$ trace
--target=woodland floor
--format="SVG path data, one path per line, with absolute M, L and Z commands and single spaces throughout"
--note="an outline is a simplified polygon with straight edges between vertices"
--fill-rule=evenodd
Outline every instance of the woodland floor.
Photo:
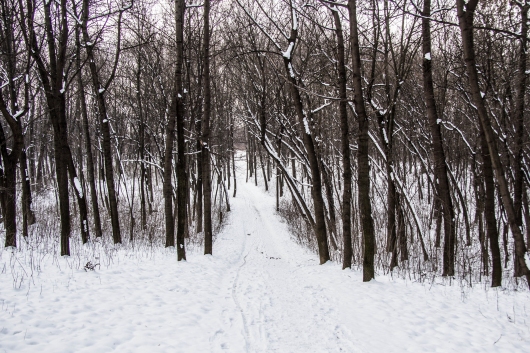
M 47 257 L 41 260 L 42 268 L 18 283 L 21 274 L 9 249 L 2 252 L 0 282 L 0 352 L 354 352 L 530 352 L 530 293 L 487 289 L 483 287 L 463 288 L 458 285 L 418 283 L 381 275 L 369 283 L 362 283 L 360 271 L 341 269 L 340 264 L 330 263 L 320 266 L 316 255 L 298 245 L 292 238 L 286 225 L 274 211 L 275 199 L 261 188 L 245 182 L 241 172 L 236 198 L 230 198 L 232 210 L 225 226 L 215 240 L 213 256 L 203 256 L 200 249 L 188 249 L 188 261 L 177 263 L 174 249 L 149 250 L 147 255 L 138 255 L 139 250 L 120 249 L 113 252 L 112 259 L 91 271 L 84 271 L 76 258 Z

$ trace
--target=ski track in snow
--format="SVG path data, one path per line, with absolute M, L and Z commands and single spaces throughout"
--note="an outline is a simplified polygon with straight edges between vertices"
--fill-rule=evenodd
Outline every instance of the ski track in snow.
M 175 250 L 161 250 L 148 259 L 138 259 L 125 250 L 117 251 L 115 263 L 87 273 L 68 266 L 68 259 L 55 259 L 60 265 L 49 263 L 40 274 L 35 275 L 31 287 L 13 288 L 13 279 L 9 272 L 9 254 L 4 250 L 0 263 L 6 269 L 0 276 L 0 352 L 305 352 L 530 352 L 530 296 L 528 292 L 520 293 L 476 289 L 466 293 L 467 299 L 463 302 L 461 289 L 457 286 L 421 285 L 381 276 L 369 283 L 362 283 L 360 271 L 341 270 L 340 264 L 318 265 L 318 257 L 294 242 L 285 224 L 275 213 L 275 198 L 242 178 L 238 181 L 237 198 L 231 198 L 232 211 L 224 228 L 214 241 L 214 256 L 203 256 L 200 251 L 188 252 L 188 261 L 177 263 Z

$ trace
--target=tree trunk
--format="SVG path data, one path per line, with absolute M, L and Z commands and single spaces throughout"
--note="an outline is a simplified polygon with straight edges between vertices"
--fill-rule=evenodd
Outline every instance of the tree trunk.
M 525 1 L 522 5 L 518 5 L 521 10 L 521 31 L 519 57 L 516 92 L 515 113 L 515 123 L 516 127 L 515 136 L 515 152 L 513 169 L 515 178 L 513 190 L 514 194 L 514 206 L 517 225 L 522 229 L 522 204 L 523 184 L 523 166 L 524 132 L 524 116 L 526 88 L 526 79 L 527 75 L 526 70 L 527 42 L 528 29 L 529 25 L 528 18 L 528 13 L 530 8 L 530 4 Z M 524 275 L 524 271 L 517 265 L 515 265 L 515 276 L 518 277 Z M 516 259 L 515 264 L 519 263 L 516 253 Z
M 23 224 L 23 236 L 26 237 L 28 236 L 28 226 L 35 224 L 36 221 L 34 212 L 32 208 L 32 196 L 30 180 L 30 176 L 28 173 L 28 169 L 27 156 L 25 147 L 23 147 L 20 156 L 20 172 L 22 183 L 22 202 Z
M 185 0 L 176 0 L 176 38 L 177 42 L 176 65 L 176 75 L 175 79 L 176 85 L 175 93 L 176 109 L 177 141 L 178 154 L 177 159 L 177 245 L 177 253 L 178 261 L 186 260 L 184 239 L 186 227 L 186 214 L 187 184 L 185 150 L 185 138 L 184 129 L 185 125 L 184 116 L 184 104 L 182 76 L 183 56 L 183 42 L 184 20 L 184 14 L 186 6 Z
M 233 193 L 233 197 L 236 197 L 237 189 L 236 173 L 235 162 L 235 154 L 236 152 L 234 142 L 234 125 L 233 118 L 231 115 L 230 135 L 231 146 L 232 152 L 231 150 L 232 165 L 233 185 L 233 189 L 234 189 Z
M 204 57 L 203 78 L 203 87 L 204 97 L 202 129 L 202 152 L 204 207 L 204 227 L 205 243 L 204 254 L 212 254 L 212 224 L 211 213 L 212 209 L 211 198 L 211 176 L 210 147 L 209 143 L 210 135 L 211 95 L 210 80 L 210 0 L 204 0 L 204 32 L 203 53 Z
M 5 243 L 5 247 L 10 247 L 8 246 L 17 247 L 16 230 L 16 163 L 13 163 L 12 157 L 7 159 L 5 155 L 3 156 L 4 164 L 3 182 L 4 194 L 4 225 L 6 233 Z
M 12 136 L 8 136 L 12 140 L 11 151 L 8 152 L 7 140 L 3 128 L 0 123 L 0 149 L 3 162 L 0 166 L 4 168 L 0 174 L 2 178 L 1 183 L 2 204 L 4 213 L 4 224 L 6 232 L 5 246 L 11 246 L 16 247 L 16 185 L 17 165 L 24 150 L 24 139 L 21 120 L 28 110 L 29 92 L 28 80 L 23 86 L 24 104 L 21 108 L 18 104 L 18 94 L 15 84 L 17 74 L 17 47 L 15 39 L 15 14 L 11 8 L 2 2 L 0 7 L 1 13 L 0 37 L 3 41 L 0 49 L 5 59 L 2 66 L 2 81 L 7 75 L 7 82 L 0 87 L 0 113 L 11 130 Z M 26 161 L 24 157 L 21 173 L 23 188 L 23 211 L 26 211 L 25 206 L 31 207 L 27 203 L 27 191 L 26 186 L 28 186 Z M 27 213 L 24 213 L 24 235 L 27 236 Z M 4 99 L 3 92 L 4 86 L 7 93 L 8 103 Z M 25 75 L 29 75 L 29 66 L 27 66 Z
M 486 227 L 486 234 L 490 244 L 492 259 L 492 287 L 502 286 L 502 269 L 501 256 L 499 244 L 499 236 L 496 217 L 495 206 L 495 187 L 493 171 L 489 151 L 482 127 L 479 134 L 482 146 L 481 145 L 482 159 L 483 160 L 482 167 L 485 187 L 484 198 L 484 215 Z
M 142 57 L 140 53 L 138 55 L 137 62 L 138 70 L 136 74 L 136 84 L 137 98 L 139 122 L 138 135 L 139 133 L 139 143 L 140 173 L 140 202 L 141 224 L 142 231 L 147 230 L 147 218 L 146 195 L 146 177 L 145 148 L 145 125 L 143 108 L 141 90 Z
M 265 169 L 265 164 L 264 164 L 262 151 L 260 145 L 257 145 L 257 152 L 259 155 L 260 163 L 262 171 L 265 188 L 265 191 L 268 191 L 268 187 L 267 176 Z
M 362 86 L 361 65 L 357 21 L 356 0 L 348 0 L 348 4 L 350 23 L 350 35 L 353 66 L 352 64 L 354 95 L 354 104 L 357 115 L 359 127 L 358 140 L 358 150 L 357 154 L 358 162 L 358 202 L 360 209 L 361 221 L 364 245 L 363 256 L 363 281 L 367 282 L 375 277 L 374 261 L 375 253 L 375 239 L 370 196 L 370 181 L 369 146 L 369 120 L 366 112 Z
M 429 121 L 434 162 L 434 172 L 436 192 L 436 196 L 441 204 L 441 210 L 443 214 L 444 226 L 445 231 L 444 236 L 444 241 L 443 276 L 454 276 L 456 234 L 454 209 L 450 195 L 449 183 L 442 137 L 434 94 L 432 71 L 431 32 L 430 26 L 431 6 L 431 0 L 424 0 L 422 23 L 423 73 L 423 83 L 425 103 L 427 108 L 427 114 Z
M 6 233 L 5 243 L 5 247 L 17 247 L 16 230 L 16 203 L 17 199 L 16 192 L 16 170 L 17 164 L 21 150 L 19 143 L 15 143 L 14 149 L 9 154 L 6 145 L 6 138 L 3 128 L 0 123 L 0 146 L 3 168 L 1 175 L 2 199 L 4 215 L 4 225 Z M 5 118 L 7 118 L 6 114 L 8 110 L 2 109 Z M 3 100 L 0 103 L 0 108 L 6 108 L 3 106 Z M 17 134 L 16 130 L 13 134 Z M 20 129 L 20 135 L 22 132 Z
M 298 32 L 298 22 L 295 9 L 291 7 L 291 11 L 293 22 L 289 43 L 290 52 L 283 54 L 284 67 L 289 81 L 292 98 L 299 124 L 303 127 L 303 143 L 307 153 L 310 166 L 312 181 L 312 186 L 311 191 L 315 216 L 315 225 L 314 229 L 318 246 L 320 260 L 320 264 L 326 263 L 330 258 L 327 239 L 324 211 L 324 202 L 322 194 L 322 186 L 320 168 L 312 135 L 309 124 L 311 123 L 310 118 L 306 115 L 300 94 L 292 65 L 292 51 L 296 43 Z
M 484 133 L 493 169 L 495 173 L 503 206 L 506 212 L 509 224 L 514 240 L 516 259 L 520 268 L 520 273 L 526 276 L 528 286 L 530 287 L 530 271 L 526 265 L 525 258 L 526 249 L 523 235 L 521 230 L 517 223 L 517 219 L 514 205 L 501 161 L 490 119 L 485 106 L 482 93 L 480 89 L 474 49 L 473 36 L 473 28 L 474 12 L 479 0 L 471 0 L 466 4 L 464 0 L 456 0 L 457 11 L 462 38 L 463 47 L 463 51 L 473 103 L 477 109 L 481 127 Z
M 85 147 L 87 162 L 88 183 L 89 185 L 94 223 L 94 229 L 96 238 L 102 237 L 102 230 L 98 200 L 96 189 L 95 180 L 94 162 L 92 150 L 92 143 L 89 128 L 88 114 L 83 80 L 82 77 L 80 51 L 81 45 L 79 37 L 79 30 L 76 26 L 76 35 L 77 53 L 76 62 L 78 73 L 78 89 L 79 97 L 82 119 L 83 131 L 85 142 Z
M 121 243 L 121 235 L 118 209 L 115 186 L 112 158 L 110 128 L 110 124 L 108 118 L 105 94 L 107 87 L 110 83 L 110 79 L 104 87 L 101 82 L 95 60 L 94 49 L 94 44 L 91 40 L 88 33 L 87 24 L 89 16 L 89 0 L 83 0 L 82 27 L 83 35 L 91 74 L 95 97 L 97 102 L 97 109 L 102 137 L 103 157 L 109 204 L 110 210 L 113 239 L 114 243 Z M 118 47 L 119 45 L 119 35 L 118 33 Z

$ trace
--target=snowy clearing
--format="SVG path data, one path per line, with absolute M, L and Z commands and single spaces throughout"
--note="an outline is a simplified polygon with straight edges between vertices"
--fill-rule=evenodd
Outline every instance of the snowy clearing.
M 87 271 L 78 266 L 80 259 L 51 257 L 42 258 L 41 271 L 26 275 L 26 280 L 19 284 L 20 272 L 28 269 L 16 261 L 17 255 L 8 250 L 2 251 L 0 266 L 0 352 L 450 352 L 530 352 L 530 293 L 411 282 L 382 276 L 369 283 L 362 283 L 360 271 L 342 271 L 340 265 L 334 263 L 318 266 L 318 257 L 294 242 L 286 226 L 274 212 L 274 198 L 255 186 L 239 179 L 237 198 L 231 198 L 232 210 L 226 225 L 214 242 L 214 256 L 203 256 L 200 249 L 188 249 L 188 262 L 177 263 L 175 249 L 153 249 L 148 255 L 138 255 L 139 250 L 119 249 L 112 255 L 112 261 Z

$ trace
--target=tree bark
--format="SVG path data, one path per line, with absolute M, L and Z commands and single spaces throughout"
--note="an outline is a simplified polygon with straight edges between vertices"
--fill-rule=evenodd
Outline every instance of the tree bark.
M 423 85 L 425 102 L 427 109 L 427 114 L 429 121 L 431 136 L 431 145 L 433 150 L 434 168 L 433 167 L 436 191 L 435 197 L 439 199 L 443 215 L 444 226 L 443 276 L 454 276 L 456 234 L 454 209 L 450 195 L 449 181 L 443 145 L 443 138 L 441 133 L 440 122 L 438 115 L 434 93 L 432 70 L 431 33 L 430 25 L 431 7 L 431 0 L 424 0 L 422 23 L 423 74 Z
M 114 243 L 121 243 L 121 235 L 114 177 L 112 158 L 110 127 L 105 96 L 106 91 L 112 80 L 114 73 L 112 73 L 110 78 L 107 83 L 103 86 L 98 71 L 95 60 L 94 49 L 94 44 L 89 35 L 87 26 L 89 15 L 89 0 L 83 0 L 82 26 L 83 38 L 85 44 L 94 91 L 97 103 L 97 111 L 99 119 L 102 136 L 103 158 L 107 188 L 111 219 L 113 239 Z M 119 55 L 120 37 L 121 11 L 118 28 L 118 39 L 117 56 Z
M 176 38 L 177 42 L 176 65 L 176 75 L 175 79 L 176 85 L 176 95 L 175 99 L 176 103 L 177 146 L 178 151 L 177 162 L 177 232 L 177 253 L 178 261 L 186 260 L 185 246 L 184 241 L 186 226 L 186 216 L 187 184 L 184 129 L 185 125 L 184 116 L 185 113 L 184 108 L 183 75 L 182 69 L 183 65 L 183 44 L 184 16 L 186 5 L 184 0 L 176 0 Z
M 99 206 L 95 182 L 94 160 L 92 150 L 92 143 L 89 129 L 88 112 L 86 102 L 85 90 L 82 76 L 80 52 L 81 47 L 79 30 L 76 26 L 76 35 L 77 53 L 76 62 L 78 73 L 78 89 L 79 97 L 82 119 L 83 131 L 85 142 L 85 147 L 87 162 L 88 183 L 89 185 L 94 223 L 94 229 L 96 238 L 102 237 L 102 230 Z
M 20 156 L 20 163 L 19 167 L 22 184 L 22 201 L 23 223 L 23 236 L 26 237 L 28 236 L 28 227 L 36 223 L 35 214 L 32 208 L 32 195 L 31 188 L 30 177 L 28 173 L 28 167 L 26 149 L 27 148 L 23 147 Z
M 530 8 L 530 4 L 525 1 L 523 4 L 519 4 L 521 15 L 521 33 L 517 80 L 515 110 L 515 124 L 516 128 L 515 135 L 515 152 L 513 170 L 514 168 L 514 185 L 513 189 L 514 197 L 514 206 L 517 225 L 522 228 L 522 206 L 523 180 L 524 176 L 522 168 L 523 168 L 524 132 L 524 117 L 527 73 L 526 68 L 528 25 L 528 13 Z M 525 273 L 518 265 L 515 266 L 515 276 L 519 277 Z M 519 263 L 517 258 L 515 264 Z
M 211 214 L 212 210 L 211 193 L 211 175 L 210 152 L 210 120 L 211 110 L 210 65 L 210 0 L 204 0 L 204 24 L 203 61 L 203 88 L 204 96 L 202 130 L 202 161 L 204 204 L 204 227 L 205 243 L 204 254 L 212 254 L 212 223 Z
M 501 256 L 499 244 L 499 236 L 495 208 L 495 188 L 494 177 L 487 143 L 482 129 L 480 129 L 481 150 L 483 163 L 482 168 L 485 188 L 484 191 L 484 214 L 486 229 L 486 235 L 489 240 L 490 244 L 492 259 L 492 287 L 502 286 L 502 269 Z
M 322 194 L 322 186 L 320 169 L 315 147 L 310 127 L 310 119 L 305 112 L 292 65 L 292 52 L 295 46 L 298 34 L 296 11 L 291 5 L 291 11 L 293 23 L 289 40 L 289 44 L 290 52 L 283 54 L 284 67 L 288 78 L 292 98 L 294 106 L 299 123 L 303 128 L 303 143 L 308 155 L 312 180 L 311 194 L 312 196 L 315 215 L 315 224 L 314 229 L 319 251 L 320 264 L 323 264 L 330 260 L 324 212 L 324 202 Z
M 350 35 L 352 56 L 353 66 L 352 64 L 354 95 L 354 104 L 357 115 L 359 128 L 358 139 L 358 150 L 357 154 L 358 162 L 358 202 L 360 210 L 362 230 L 364 246 L 363 255 L 363 281 L 367 282 L 375 277 L 374 261 L 375 253 L 375 239 L 370 196 L 370 178 L 369 149 L 369 120 L 366 111 L 362 88 L 361 65 L 358 31 L 356 0 L 348 0 L 348 6 L 350 22 Z
M 0 39 L 3 43 L 0 44 L 0 49 L 6 57 L 6 68 L 2 67 L 2 71 L 6 74 L 7 78 L 6 87 L 8 102 L 4 100 L 3 85 L 0 89 L 0 113 L 11 130 L 13 140 L 10 153 L 8 151 L 7 140 L 2 126 L 0 123 L 0 151 L 3 163 L 0 166 L 2 169 L 0 184 L 2 188 L 0 192 L 2 195 L 2 203 L 4 214 L 4 226 L 6 231 L 5 246 L 17 247 L 16 237 L 17 233 L 16 220 L 16 203 L 17 199 L 16 192 L 16 177 L 17 165 L 24 147 L 24 141 L 21 120 L 23 116 L 28 110 L 28 82 L 24 86 L 24 106 L 20 107 L 18 104 L 18 98 L 17 91 L 15 87 L 15 79 L 17 75 L 17 58 L 14 28 L 15 24 L 14 15 L 9 7 L 2 3 L 0 7 L 1 12 Z M 25 75 L 29 75 L 28 71 Z
M 521 273 L 526 276 L 528 286 L 530 287 L 530 272 L 526 264 L 525 259 L 526 248 L 523 235 L 521 230 L 517 223 L 517 219 L 513 201 L 509 189 L 503 166 L 501 162 L 490 118 L 487 112 L 484 102 L 484 98 L 480 89 L 474 49 L 473 36 L 473 27 L 474 13 L 479 0 L 471 0 L 467 3 L 463 0 L 456 0 L 458 19 L 462 37 L 463 51 L 472 98 L 477 110 L 481 126 L 484 133 L 492 165 L 496 178 L 502 203 L 505 209 L 509 224 L 514 240 L 516 259 L 520 268 Z
M 33 6 L 33 2 L 27 0 L 26 5 L 27 23 L 24 18 L 19 22 L 25 38 L 28 42 L 29 51 L 35 61 L 41 82 L 43 86 L 50 119 L 53 127 L 53 132 L 55 161 L 54 165 L 56 174 L 59 204 L 61 229 L 60 234 L 61 256 L 70 255 L 69 239 L 71 230 L 70 219 L 68 180 L 68 150 L 65 91 L 65 80 L 63 76 L 68 59 L 66 55 L 69 32 L 66 0 L 60 0 L 58 7 L 58 17 L 57 21 L 60 25 L 58 32 L 54 31 L 54 22 L 51 15 L 50 2 L 44 4 L 44 33 L 46 45 L 48 52 L 47 56 L 48 64 L 44 61 L 36 34 L 34 19 L 36 11 Z

